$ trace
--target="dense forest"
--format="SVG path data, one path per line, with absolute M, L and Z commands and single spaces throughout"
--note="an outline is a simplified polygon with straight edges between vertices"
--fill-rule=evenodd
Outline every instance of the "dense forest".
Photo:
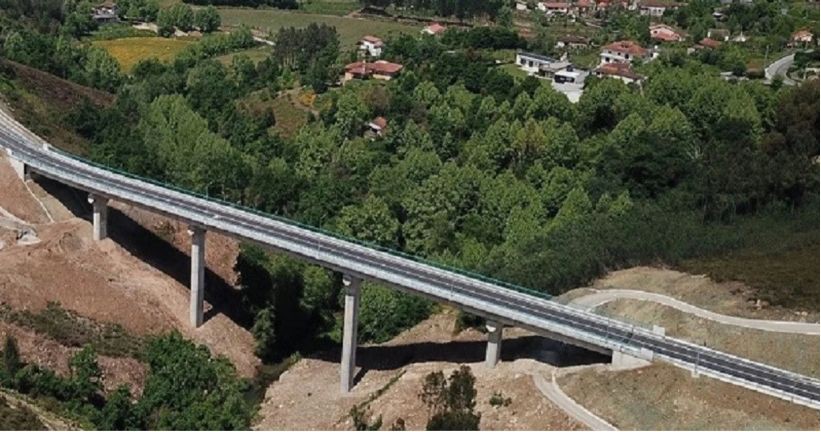
M 537 78 L 515 78 L 496 65 L 490 49 L 526 47 L 528 43 L 501 26 L 449 32 L 442 38 L 400 35 L 386 40 L 385 58 L 405 65 L 400 78 L 389 81 L 354 81 L 339 87 L 339 72 L 356 54 L 342 49 L 335 28 L 313 24 L 303 29 L 284 28 L 276 36 L 277 46 L 259 63 L 240 53 L 227 66 L 212 57 L 254 44 L 248 29 L 203 38 L 168 63 L 145 59 L 126 76 L 103 50 L 88 47 L 60 29 L 66 18 L 19 13 L 29 21 L 2 20 L 2 56 L 117 95 L 115 105 L 104 109 L 86 103 L 66 116 L 73 129 L 91 142 L 90 159 L 108 166 L 303 223 L 347 237 L 553 295 L 581 285 L 611 269 L 645 263 L 676 263 L 683 259 L 721 253 L 756 241 L 760 232 L 785 226 L 818 227 L 819 81 L 792 87 L 767 86 L 755 81 L 727 82 L 696 56 L 665 55 L 647 66 L 648 82 L 639 88 L 618 81 L 590 78 L 577 105 Z M 338 329 L 340 275 L 245 245 L 237 262 L 247 325 L 257 337 L 259 356 L 272 361 L 304 346 L 308 335 L 333 335 Z M 374 284 L 365 284 L 359 333 L 364 340 L 383 341 L 425 317 L 434 305 Z M 317 114 L 293 136 L 278 134 L 272 110 L 248 103 L 251 98 L 271 100 L 298 81 L 320 94 Z M 366 124 L 377 115 L 388 120 L 387 134 L 366 135 Z M 196 428 L 194 423 L 122 423 L 131 426 Z M 774 301 L 817 302 L 817 292 Z M 149 411 L 171 389 L 136 405 Z M 208 423 L 210 429 L 236 426 Z

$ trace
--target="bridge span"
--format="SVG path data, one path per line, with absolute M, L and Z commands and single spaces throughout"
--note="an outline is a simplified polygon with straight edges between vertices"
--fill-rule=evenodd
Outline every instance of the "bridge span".
M 345 286 L 343 341 L 340 375 L 342 392 L 348 392 L 353 385 L 357 339 L 356 332 L 361 280 L 372 280 L 400 290 L 454 306 L 487 319 L 489 331 L 486 364 L 491 367 L 498 361 L 502 342 L 502 330 L 505 325 L 525 328 L 544 336 L 615 356 L 614 360 L 629 358 L 664 361 L 685 369 L 811 407 L 819 410 L 819 380 L 666 336 L 662 333 L 557 303 L 536 292 L 499 281 L 430 263 L 410 256 L 353 241 L 294 222 L 134 176 L 92 163 L 56 149 L 21 125 L 7 113 L 0 109 L 0 147 L 5 149 L 17 171 L 23 177 L 35 173 L 88 192 L 93 211 L 93 234 L 95 241 L 106 238 L 107 201 L 113 199 L 142 207 L 188 223 L 192 240 L 190 322 L 195 327 L 203 323 L 204 279 L 204 241 L 207 231 L 214 231 L 267 247 L 342 273 Z

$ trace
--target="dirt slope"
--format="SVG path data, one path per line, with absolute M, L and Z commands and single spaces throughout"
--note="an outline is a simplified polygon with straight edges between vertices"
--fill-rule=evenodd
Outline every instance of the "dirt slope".
M 637 430 L 818 430 L 819 422 L 818 411 L 706 377 L 692 378 L 688 372 L 670 365 L 656 364 L 645 368 L 616 372 L 593 368 L 559 378 L 559 382 L 565 392 L 592 411 L 620 429 Z
M 208 345 L 213 353 L 227 356 L 244 376 L 252 376 L 259 362 L 253 354 L 253 337 L 218 309 L 207 308 L 206 322 L 200 329 L 192 329 L 188 324 L 188 256 L 183 252 L 190 246 L 184 236 L 185 230 L 175 228 L 172 248 L 149 228 L 174 224 L 162 218 L 122 205 L 115 206 L 140 220 L 153 222 L 146 229 L 121 214 L 112 211 L 109 230 L 113 238 L 98 242 L 92 242 L 88 211 L 82 207 L 85 195 L 44 181 L 29 182 L 30 189 L 42 200 L 42 206 L 12 173 L 6 159 L 0 161 L 0 180 L 4 181 L 0 193 L 0 206 L 16 217 L 29 223 L 35 228 L 40 243 L 23 245 L 15 242 L 13 233 L 0 231 L 0 238 L 5 239 L 5 247 L 0 249 L 0 302 L 16 310 L 41 310 L 50 301 L 57 301 L 65 308 L 98 321 L 119 324 L 129 331 L 139 335 L 151 334 L 177 329 L 193 340 Z M 208 235 L 206 260 L 209 268 L 207 287 L 222 285 L 230 286 L 234 277 L 230 272 L 237 249 L 234 241 L 214 235 Z M 55 223 L 43 223 L 48 217 L 42 207 L 47 208 Z M 165 261 L 166 266 L 155 266 L 153 260 Z M 120 224 L 133 231 L 124 232 L 119 229 Z
M 549 373 L 552 366 L 535 361 L 526 354 L 532 351 L 534 338 L 520 329 L 506 329 L 502 362 L 491 370 L 483 366 L 485 336 L 478 331 L 468 330 L 453 336 L 455 313 L 450 311 L 432 317 L 387 343 L 376 346 L 359 347 L 356 361 L 363 369 L 353 391 L 348 395 L 342 395 L 339 388 L 339 351 L 328 353 L 301 360 L 269 387 L 255 429 L 264 430 L 312 429 L 349 430 L 354 428 L 348 414 L 352 406 L 365 402 L 379 391 L 384 392 L 368 405 L 373 417 L 382 416 L 385 430 L 400 416 L 409 430 L 425 428 L 428 412 L 418 397 L 423 377 L 430 372 L 442 370 L 447 374 L 462 364 L 469 364 L 477 381 L 477 410 L 482 413 L 481 429 L 575 430 L 584 428 L 542 396 L 533 383 L 531 373 Z M 491 407 L 488 400 L 496 390 L 512 400 L 507 407 Z
M 754 290 L 739 282 L 716 282 L 703 275 L 695 275 L 668 269 L 642 266 L 612 272 L 597 280 L 589 288 L 580 288 L 564 294 L 559 298 L 566 302 L 574 298 L 591 293 L 590 289 L 604 290 L 613 288 L 637 290 L 663 294 L 708 310 L 723 314 L 748 318 L 810 322 L 819 322 L 818 314 L 810 311 L 794 310 L 771 306 L 756 301 L 753 296 Z

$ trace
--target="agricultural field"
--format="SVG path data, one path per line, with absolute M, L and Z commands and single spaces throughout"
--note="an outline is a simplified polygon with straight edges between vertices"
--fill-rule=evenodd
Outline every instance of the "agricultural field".
M 161 61 L 168 61 L 194 41 L 189 40 L 155 37 L 134 37 L 118 39 L 95 41 L 93 45 L 101 47 L 108 51 L 118 62 L 122 70 L 127 73 L 140 61 L 146 59 L 154 57 Z
M 370 34 L 385 38 L 391 34 L 416 33 L 421 30 L 421 26 L 410 25 L 393 22 L 369 20 L 364 19 L 321 15 L 292 11 L 268 9 L 257 10 L 253 9 L 221 8 L 219 12 L 224 26 L 238 26 L 243 24 L 266 31 L 276 32 L 283 27 L 307 27 L 311 22 L 322 23 L 336 27 L 343 47 L 352 47 L 363 35 Z
M 272 51 L 272 46 L 264 45 L 235 52 L 233 52 L 214 58 L 226 66 L 231 64 L 234 57 L 240 54 L 246 54 L 255 64 L 265 59 Z
M 359 1 L 353 0 L 304 0 L 299 3 L 300 10 L 306 13 L 329 15 L 343 16 L 355 11 L 359 10 L 361 6 Z

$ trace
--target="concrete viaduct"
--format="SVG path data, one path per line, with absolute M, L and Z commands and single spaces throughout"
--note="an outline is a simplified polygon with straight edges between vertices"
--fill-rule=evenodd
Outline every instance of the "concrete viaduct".
M 647 329 L 554 302 L 534 292 L 498 281 L 425 262 L 417 258 L 360 244 L 313 228 L 217 200 L 200 196 L 103 167 L 56 149 L 26 129 L 4 111 L 0 110 L 0 146 L 6 150 L 18 174 L 24 178 L 33 172 L 88 192 L 93 214 L 93 236 L 96 241 L 107 237 L 107 204 L 109 199 L 115 199 L 148 209 L 188 223 L 191 240 L 190 321 L 195 328 L 203 323 L 205 234 L 210 230 L 262 245 L 341 273 L 344 281 L 344 317 L 342 355 L 340 373 L 342 392 L 352 389 L 356 362 L 357 324 L 361 282 L 365 279 L 376 281 L 402 291 L 451 305 L 485 318 L 488 323 L 488 338 L 485 363 L 491 367 L 498 363 L 504 326 L 519 326 L 550 338 L 613 356 L 614 362 L 663 361 L 688 370 L 818 409 L 819 405 L 819 380 L 665 336 L 662 328 Z

